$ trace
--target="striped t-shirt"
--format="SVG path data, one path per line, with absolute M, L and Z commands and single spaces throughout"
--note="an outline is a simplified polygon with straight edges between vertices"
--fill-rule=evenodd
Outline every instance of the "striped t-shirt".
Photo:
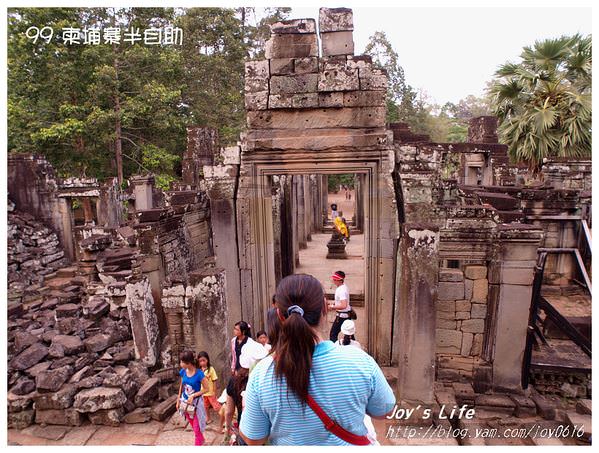
M 324 341 L 316 345 L 310 377 L 309 393 L 327 414 L 332 419 L 347 430 L 357 435 L 366 435 L 367 429 L 364 423 L 365 413 L 376 416 L 381 416 L 390 412 L 395 404 L 396 399 L 381 370 L 372 357 L 358 348 L 338 348 L 330 341 Z M 249 438 L 255 440 L 269 437 L 269 443 L 273 445 L 350 445 L 326 430 L 321 420 L 308 406 L 300 402 L 293 392 L 288 390 L 284 376 L 280 380 L 275 376 L 273 358 L 269 356 L 261 361 L 250 374 L 245 396 L 245 407 L 243 411 L 239 430 Z

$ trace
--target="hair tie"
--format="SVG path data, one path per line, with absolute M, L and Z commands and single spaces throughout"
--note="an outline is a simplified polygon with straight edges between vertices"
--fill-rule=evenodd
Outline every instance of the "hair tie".
M 303 317 L 304 313 L 304 311 L 300 306 L 296 305 L 291 305 L 287 310 L 287 315 L 289 316 L 293 313 L 297 313 L 301 316 Z

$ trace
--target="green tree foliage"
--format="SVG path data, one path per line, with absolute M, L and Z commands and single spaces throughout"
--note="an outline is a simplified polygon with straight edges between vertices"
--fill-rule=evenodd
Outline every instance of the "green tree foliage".
M 175 177 L 177 164 L 186 146 L 186 126 L 197 125 L 217 128 L 223 145 L 235 143 L 244 124 L 243 81 L 245 59 L 258 54 L 269 33 L 269 24 L 285 18 L 290 8 L 269 8 L 265 10 L 213 8 L 11 8 L 9 12 L 8 37 L 8 152 L 35 152 L 45 155 L 62 175 L 82 175 L 104 177 L 130 174 L 149 171 L 159 172 L 156 179 L 163 185 Z M 142 29 L 170 25 L 183 29 L 183 45 L 148 46 L 142 43 L 113 45 L 69 45 L 64 42 L 61 31 L 65 26 L 77 28 L 119 26 L 123 32 L 131 27 Z M 35 43 L 24 34 L 30 26 L 53 27 L 55 34 L 49 44 L 40 39 Z
M 352 189 L 355 187 L 356 181 L 356 174 L 334 174 L 328 176 L 328 192 L 336 192 L 341 185 L 346 186 Z
M 527 163 L 533 175 L 538 173 L 545 157 L 586 157 L 591 155 L 591 130 L 592 108 L 591 102 L 592 58 L 592 47 L 591 36 L 574 35 L 534 42 L 534 46 L 524 48 L 519 63 L 505 63 L 496 71 L 496 79 L 489 90 L 492 96 L 493 110 L 500 120 L 499 132 L 501 142 L 507 144 L 510 157 L 514 161 Z

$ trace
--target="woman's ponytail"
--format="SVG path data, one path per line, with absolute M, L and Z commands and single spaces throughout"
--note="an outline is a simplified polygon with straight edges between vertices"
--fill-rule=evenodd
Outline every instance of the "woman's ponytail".
M 287 385 L 302 401 L 307 402 L 309 379 L 312 363 L 312 357 L 318 337 L 312 328 L 318 325 L 324 309 L 324 294 L 321 283 L 310 275 L 301 274 L 287 276 L 279 283 L 275 297 L 279 314 L 282 319 L 276 344 L 273 348 L 276 354 L 275 371 L 277 376 L 286 378 Z

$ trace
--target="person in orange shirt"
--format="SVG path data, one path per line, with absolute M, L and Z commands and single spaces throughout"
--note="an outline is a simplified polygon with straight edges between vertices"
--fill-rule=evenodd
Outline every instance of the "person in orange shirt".
M 207 425 L 211 422 L 208 411 L 211 406 L 218 414 L 221 408 L 221 404 L 217 401 L 216 392 L 216 382 L 218 378 L 216 371 L 211 365 L 208 353 L 205 351 L 200 351 L 197 358 L 199 368 L 202 370 L 206 378 L 202 383 L 202 389 L 207 417 Z

